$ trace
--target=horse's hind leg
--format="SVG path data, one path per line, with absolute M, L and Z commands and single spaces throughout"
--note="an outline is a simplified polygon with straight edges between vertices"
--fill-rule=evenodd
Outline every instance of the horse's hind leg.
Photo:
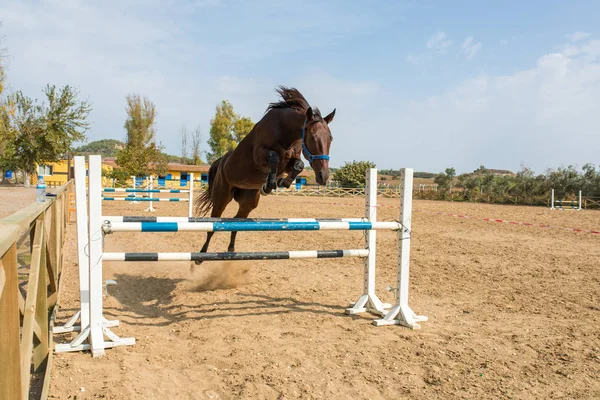
M 259 190 L 253 189 L 236 189 L 234 193 L 234 198 L 239 205 L 239 208 L 235 218 L 247 218 L 251 211 L 257 207 L 260 199 Z M 231 231 L 231 237 L 230 242 L 228 248 L 228 252 L 235 252 L 235 243 L 237 231 Z
M 228 204 L 230 203 L 233 197 L 232 192 L 227 186 L 227 192 L 223 191 L 223 193 L 213 193 L 216 195 L 214 199 L 210 217 L 215 218 L 221 217 Z M 207 232 L 206 240 L 200 252 L 203 253 L 207 252 L 211 239 L 215 232 Z M 195 261 L 195 265 L 200 265 L 203 261 Z

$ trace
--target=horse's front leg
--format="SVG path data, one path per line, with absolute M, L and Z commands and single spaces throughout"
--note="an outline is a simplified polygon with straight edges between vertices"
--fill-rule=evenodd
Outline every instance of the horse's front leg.
M 304 169 L 304 165 L 303 161 L 299 158 L 294 158 L 296 159 L 291 159 L 288 165 L 290 166 L 290 171 L 285 178 L 280 178 L 277 182 L 277 187 L 282 187 L 289 188 L 299 174 Z
M 267 175 L 266 182 L 261 188 L 260 193 L 263 195 L 267 195 L 271 193 L 273 189 L 276 189 L 277 185 L 276 179 L 277 175 L 277 171 L 280 161 L 280 157 L 278 153 L 274 151 L 268 151 L 266 156 L 267 160 L 268 171 Z

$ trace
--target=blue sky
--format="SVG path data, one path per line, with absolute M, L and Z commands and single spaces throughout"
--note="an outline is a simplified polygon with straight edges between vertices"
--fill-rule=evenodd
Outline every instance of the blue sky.
M 46 83 L 74 85 L 93 104 L 91 140 L 106 138 L 124 139 L 125 97 L 129 92 L 148 96 L 157 106 L 157 137 L 172 155 L 180 152 L 177 130 L 185 123 L 189 131 L 199 125 L 206 141 L 215 106 L 223 99 L 231 101 L 237 112 L 258 121 L 270 101 L 276 100 L 274 89 L 279 84 L 298 87 L 312 104 L 326 113 L 337 107 L 336 117 L 331 126 L 334 137 L 331 154 L 333 167 L 352 160 L 373 160 L 379 168 L 413 167 L 418 170 L 439 171 L 452 165 L 460 172 L 470 172 L 480 166 L 517 170 L 522 164 L 541 172 L 549 167 L 590 162 L 600 165 L 600 34 L 597 21 L 600 16 L 599 1 L 452 1 L 232 1 L 224 0 L 184 1 L 1 1 L 0 8 L 1 31 L 7 53 L 9 90 L 19 90 L 39 98 Z

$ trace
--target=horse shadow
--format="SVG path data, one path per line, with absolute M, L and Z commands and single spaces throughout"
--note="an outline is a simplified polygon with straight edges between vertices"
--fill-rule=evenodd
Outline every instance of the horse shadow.
M 119 306 L 105 306 L 104 311 L 106 317 L 119 319 L 137 326 L 166 326 L 192 320 L 215 320 L 227 318 L 241 318 L 260 315 L 280 315 L 302 313 L 340 317 L 347 317 L 344 306 L 312 301 L 303 301 L 291 296 L 274 296 L 240 291 L 236 289 L 195 290 L 191 289 L 183 292 L 198 292 L 198 303 L 189 304 L 189 296 L 184 295 L 186 302 L 180 302 L 175 291 L 185 279 L 147 277 L 136 275 L 118 274 L 114 277 L 119 286 L 110 286 L 108 295 L 115 298 L 120 304 Z M 351 315 L 352 319 L 363 319 L 368 317 L 359 315 Z

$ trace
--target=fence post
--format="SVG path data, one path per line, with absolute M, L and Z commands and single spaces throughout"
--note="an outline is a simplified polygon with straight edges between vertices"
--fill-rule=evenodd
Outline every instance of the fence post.
M 20 346 L 20 315 L 18 301 L 18 289 L 17 256 L 16 242 L 11 247 L 0 259 L 0 279 L 4 278 L 4 285 L 0 290 L 0 325 L 2 329 L 0 336 L 0 399 L 15 399 L 20 398 L 21 391 Z

